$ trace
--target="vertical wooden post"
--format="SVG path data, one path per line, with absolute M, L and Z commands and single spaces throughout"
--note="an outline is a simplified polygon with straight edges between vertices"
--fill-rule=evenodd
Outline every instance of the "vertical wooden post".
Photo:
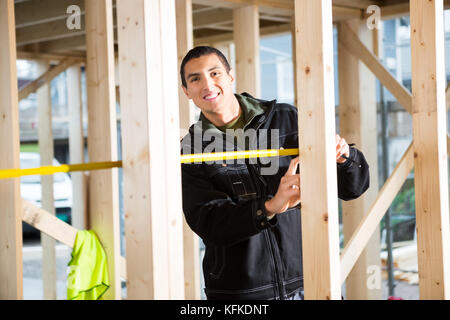
M 292 60 L 293 70 L 294 90 L 294 105 L 298 107 L 298 91 L 296 90 L 297 86 L 297 77 L 296 56 L 296 46 L 295 17 L 292 17 L 291 26 L 292 47 Z
M 450 250 L 448 180 L 446 141 L 447 137 L 446 126 L 445 83 L 443 8 L 443 0 L 410 0 L 412 67 L 413 125 L 415 168 L 415 187 L 419 280 L 419 290 L 421 299 L 450 299 Z
M 87 63 L 86 74 L 88 105 L 88 153 L 90 162 L 111 161 L 116 161 L 118 157 L 117 150 L 116 108 L 114 70 L 114 60 L 113 17 L 112 0 L 99 0 L 93 1 L 85 0 L 86 16 Z M 119 267 L 120 247 L 118 188 L 118 169 L 91 171 L 89 190 L 89 227 L 96 232 L 105 249 L 108 261 L 110 287 L 104 297 L 108 299 L 121 299 L 121 288 Z
M 54 150 L 52 124 L 52 114 L 51 93 L 50 89 L 51 83 L 49 82 L 37 90 L 38 122 L 38 139 L 40 158 L 40 166 L 46 166 L 53 165 Z M 56 300 L 56 258 L 55 247 L 56 241 L 51 237 L 41 232 L 42 256 L 42 263 L 44 299 L 49 300 Z M 40 177 L 41 181 L 41 204 L 43 209 L 55 215 L 54 200 L 54 190 L 53 185 L 54 179 L 53 175 L 44 175 Z M 45 61 L 38 61 L 38 74 L 44 74 L 49 69 L 49 63 Z
M 375 77 L 356 57 L 346 50 L 343 45 L 339 44 L 339 108 L 340 135 L 350 143 L 355 143 L 358 148 L 364 152 L 366 159 L 370 165 L 370 189 L 366 191 L 364 195 L 355 200 L 342 203 L 344 233 L 345 244 L 351 238 L 354 232 L 376 198 L 378 193 L 377 144 L 377 133 L 376 120 L 377 114 Z M 346 299 L 381 300 L 381 276 L 379 227 L 377 229 L 346 280 Z M 344 31 L 339 26 L 346 23 L 370 49 L 373 44 L 372 31 L 368 29 L 364 21 L 353 20 L 346 22 L 340 22 L 338 26 L 339 35 Z M 378 278 L 380 286 L 378 288 L 376 281 L 368 283 L 368 277 Z
M 81 80 L 81 73 L 80 66 L 76 65 L 67 69 L 66 73 L 67 77 L 67 87 L 69 118 L 69 147 L 70 163 L 75 164 L 80 163 L 84 163 L 84 135 L 83 128 Z M 84 172 L 73 172 L 71 174 L 73 198 L 73 202 L 71 214 L 72 226 L 81 230 L 87 229 L 86 186 Z
M 20 168 L 19 154 L 20 150 L 18 108 L 18 96 L 16 62 L 16 48 L 14 6 L 14 0 L 0 0 L 0 102 L 0 169 Z M 0 180 L 0 285 L 0 299 L 23 299 L 23 275 L 22 252 L 22 218 L 20 192 L 20 178 Z
M 332 0 L 295 0 L 296 45 L 297 86 L 299 105 L 299 137 L 302 202 L 303 271 L 304 277 L 305 299 L 341 299 L 338 220 L 337 185 L 335 150 L 335 112 L 334 89 L 332 6 Z
M 259 46 L 259 13 L 257 4 L 233 9 L 233 34 L 235 45 L 236 67 L 235 73 L 236 77 L 236 88 L 238 93 L 247 92 L 257 98 L 260 98 L 260 69 Z
M 184 255 L 184 266 L 185 294 L 187 300 L 200 299 L 200 279 L 199 244 L 198 236 L 194 233 L 183 218 L 183 233 Z M 192 2 L 192 0 L 176 0 L 177 47 L 178 57 L 178 66 L 180 66 L 184 56 L 193 46 Z M 185 96 L 181 87 L 182 86 L 180 77 L 178 77 L 179 112 L 180 116 L 180 127 L 186 134 L 190 126 L 194 121 L 192 109 L 189 99 Z
M 183 246 L 181 191 L 181 167 L 180 163 L 178 85 L 175 9 L 174 0 L 130 0 L 117 2 L 119 41 L 120 92 L 122 111 L 124 202 L 126 239 L 127 273 L 127 293 L 129 299 L 184 299 Z

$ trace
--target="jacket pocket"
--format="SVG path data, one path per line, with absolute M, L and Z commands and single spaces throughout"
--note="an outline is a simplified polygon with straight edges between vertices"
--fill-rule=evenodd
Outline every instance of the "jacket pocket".
M 257 197 L 256 189 L 252 181 L 247 167 L 245 164 L 239 165 L 225 165 L 219 165 L 208 167 L 208 175 L 212 180 L 218 189 L 224 192 L 233 199 L 238 200 L 245 200 Z

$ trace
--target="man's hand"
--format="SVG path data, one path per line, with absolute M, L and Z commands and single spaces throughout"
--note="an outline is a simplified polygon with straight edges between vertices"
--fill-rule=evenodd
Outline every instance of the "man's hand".
M 277 214 L 285 212 L 286 210 L 299 204 L 301 199 L 300 184 L 300 175 L 296 173 L 299 163 L 299 157 L 295 157 L 297 158 L 292 159 L 288 169 L 284 176 L 281 178 L 279 186 L 277 192 L 273 198 L 265 202 L 266 209 L 268 213 L 268 217 Z
M 343 163 L 347 160 L 341 156 L 345 155 L 347 157 L 349 157 L 350 152 L 349 150 L 349 146 L 344 138 L 341 138 L 337 133 L 336 136 L 336 159 L 337 163 Z

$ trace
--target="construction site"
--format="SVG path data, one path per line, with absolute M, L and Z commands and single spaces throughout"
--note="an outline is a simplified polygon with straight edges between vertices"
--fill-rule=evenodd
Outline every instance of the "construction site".
M 92 230 L 98 238 L 106 280 L 100 281 L 97 298 L 109 300 L 206 300 L 202 267 L 206 244 L 189 226 L 183 213 L 182 163 L 186 163 L 180 151 L 180 142 L 200 116 L 200 109 L 187 96 L 180 77 L 180 64 L 190 49 L 199 46 L 215 47 L 225 55 L 235 75 L 234 91 L 262 99 L 282 102 L 297 107 L 301 184 L 301 228 L 304 299 L 309 300 L 446 300 L 450 299 L 450 159 L 450 0 L 0 0 L 0 300 L 58 300 L 78 297 L 71 291 L 78 269 L 72 265 L 79 232 Z M 363 152 L 370 169 L 370 187 L 354 201 L 338 200 L 334 141 L 336 133 Z

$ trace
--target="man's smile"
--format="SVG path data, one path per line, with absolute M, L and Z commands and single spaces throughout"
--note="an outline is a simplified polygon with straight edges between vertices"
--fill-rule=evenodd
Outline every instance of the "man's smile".
M 215 92 L 217 93 L 211 93 L 206 96 L 205 96 L 202 98 L 208 101 L 214 101 L 220 94 L 220 92 Z

